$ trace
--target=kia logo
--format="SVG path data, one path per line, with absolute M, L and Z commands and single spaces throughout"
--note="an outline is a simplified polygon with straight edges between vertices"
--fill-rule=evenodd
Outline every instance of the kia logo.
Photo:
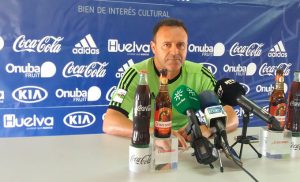
M 44 100 L 48 97 L 48 93 L 44 88 L 36 86 L 25 86 L 15 89 L 12 93 L 12 97 L 17 101 L 24 103 L 35 103 L 40 102 Z
M 82 111 L 76 111 L 78 112 L 73 112 L 66 115 L 63 119 L 64 124 L 72 128 L 83 128 L 87 127 L 91 125 L 96 121 L 96 117 L 92 114 L 88 112 Z

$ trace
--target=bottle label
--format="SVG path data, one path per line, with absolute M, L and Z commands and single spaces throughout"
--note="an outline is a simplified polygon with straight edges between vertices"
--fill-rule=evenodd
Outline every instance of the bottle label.
M 154 122 L 155 129 L 159 134 L 164 135 L 168 134 L 171 130 L 172 122 L 172 110 L 170 108 L 164 107 L 165 108 L 161 108 L 155 112 L 155 119 L 154 117 L 155 124 Z
M 280 123 L 280 126 L 283 128 L 285 124 L 286 109 L 286 105 L 285 103 L 281 103 L 275 106 L 271 106 L 270 109 L 270 114 L 276 118 Z
M 140 104 L 140 105 L 137 106 L 136 111 L 139 112 L 151 111 L 151 106 L 152 105 L 144 106 Z
M 163 122 L 159 121 L 155 121 L 155 127 L 160 128 L 170 128 L 172 124 L 172 121 L 165 121 Z

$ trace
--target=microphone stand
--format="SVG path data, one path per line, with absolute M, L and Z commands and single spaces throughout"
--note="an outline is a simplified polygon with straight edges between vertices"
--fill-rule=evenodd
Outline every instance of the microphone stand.
M 261 155 L 254 147 L 251 143 L 249 139 L 248 137 L 247 139 L 247 130 L 249 122 L 249 111 L 246 111 L 246 109 L 243 115 L 243 121 L 242 134 L 240 138 L 237 138 L 236 142 L 232 144 L 231 148 L 232 147 L 234 147 L 237 143 L 241 143 L 240 151 L 239 156 L 240 160 L 242 156 L 243 145 L 246 144 L 250 145 L 250 146 L 257 154 L 259 159 L 260 158 L 262 157 L 262 153 Z
M 214 134 L 214 144 L 216 149 L 217 149 L 219 156 L 222 156 L 220 154 L 220 150 L 224 149 L 223 148 L 222 145 L 222 141 L 220 140 L 222 140 L 220 135 Z M 221 158 L 222 157 L 219 157 L 220 168 L 220 172 L 224 172 L 224 169 L 223 164 Z

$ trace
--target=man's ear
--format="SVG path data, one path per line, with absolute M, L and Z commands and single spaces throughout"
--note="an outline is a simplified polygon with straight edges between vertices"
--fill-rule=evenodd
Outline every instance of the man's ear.
M 156 52 L 156 46 L 155 42 L 151 41 L 150 43 L 151 49 L 154 55 Z

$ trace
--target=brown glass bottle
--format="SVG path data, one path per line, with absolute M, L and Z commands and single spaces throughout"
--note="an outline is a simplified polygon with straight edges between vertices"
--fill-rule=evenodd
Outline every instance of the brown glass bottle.
M 291 85 L 290 92 L 289 90 L 288 105 L 287 110 L 286 125 L 286 129 L 287 129 L 293 132 L 300 132 L 300 71 L 296 71 L 294 74 L 294 79 Z
M 133 131 L 131 141 L 132 141 L 132 145 L 135 147 L 141 148 L 148 147 L 150 140 L 150 135 L 149 131 L 151 114 L 151 96 L 150 91 L 147 80 L 147 73 L 142 71 L 140 74 L 139 84 L 138 85 L 135 94 L 134 102 L 133 115 Z
M 285 125 L 285 118 L 286 114 L 287 100 L 285 96 L 284 89 L 284 78 L 283 71 L 282 69 L 278 69 L 276 72 L 275 81 L 275 87 L 271 94 L 270 98 L 269 107 L 269 113 L 275 117 L 280 123 L 281 128 L 283 129 Z M 271 124 L 268 124 L 268 128 L 271 130 L 273 129 Z
M 168 86 L 167 69 L 164 69 L 160 70 L 160 83 L 159 90 L 158 94 L 155 99 L 155 103 L 154 124 L 154 136 L 160 138 L 166 138 L 170 137 L 171 133 L 172 119 L 172 105 L 168 90 Z

